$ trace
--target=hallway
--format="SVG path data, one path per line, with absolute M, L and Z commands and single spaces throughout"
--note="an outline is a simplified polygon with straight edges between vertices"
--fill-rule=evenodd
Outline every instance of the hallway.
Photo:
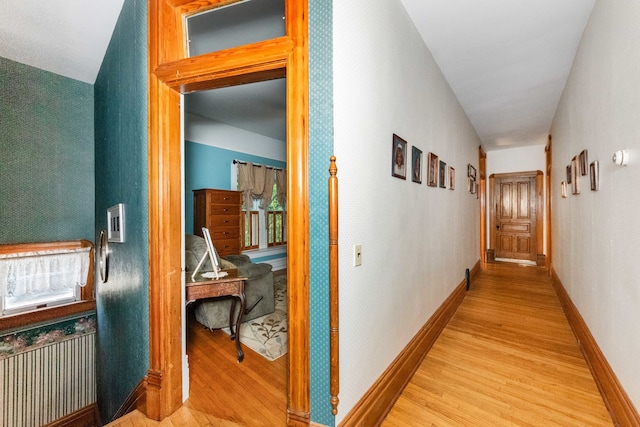
M 564 314 L 545 270 L 537 267 L 504 263 L 488 265 L 473 282 L 467 295 L 407 386 L 382 425 L 386 427 L 441 426 L 609 426 L 613 424 Z M 146 419 L 137 411 L 115 422 L 111 426 L 152 425 L 170 426 L 243 425 L 250 427 L 265 425 L 265 414 L 258 415 L 251 424 L 228 424 L 220 419 L 223 413 L 204 415 L 203 406 L 196 408 L 190 403 L 160 423 Z
M 541 268 L 503 263 L 490 265 L 478 275 L 460 306 L 424 360 L 383 423 L 386 427 L 426 425 L 449 426 L 533 426 L 552 425 L 609 426 L 613 424 L 564 314 L 545 270 Z

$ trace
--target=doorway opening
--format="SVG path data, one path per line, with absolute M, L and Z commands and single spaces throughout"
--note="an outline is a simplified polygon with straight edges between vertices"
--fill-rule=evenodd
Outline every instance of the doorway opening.
M 185 209 L 184 231 L 186 235 L 199 234 L 195 224 L 194 193 L 203 189 L 239 191 L 238 162 L 267 166 L 274 175 L 276 169 L 286 173 L 286 79 L 277 79 L 190 93 L 183 96 L 184 125 Z M 253 425 L 258 412 L 263 422 L 280 425 L 286 424 L 288 360 L 286 354 L 270 361 L 249 347 L 247 342 L 242 344 L 245 356 L 242 363 L 237 362 L 234 343 L 220 326 L 213 327 L 205 320 L 201 324 L 205 304 L 213 306 L 220 303 L 219 299 L 200 301 L 190 305 L 186 314 L 185 331 L 189 378 L 189 398 L 185 404 L 194 409 L 222 419 L 231 419 L 244 424 Z M 227 257 L 221 252 L 222 259 L 231 263 L 239 259 L 237 255 L 250 257 L 253 267 L 242 266 L 244 272 L 250 269 L 270 270 L 257 280 L 246 284 L 247 306 L 254 306 L 244 317 L 240 337 L 257 337 L 251 341 L 254 345 L 262 339 L 257 334 L 264 328 L 277 327 L 266 331 L 270 338 L 264 340 L 264 349 L 272 358 L 283 346 L 286 353 L 287 320 L 282 318 L 284 297 L 284 312 L 286 317 L 286 244 L 274 244 L 268 230 L 268 216 L 256 200 L 256 226 L 252 238 L 245 239 L 245 230 L 251 234 L 251 228 L 238 225 L 235 236 L 239 236 L 241 250 Z M 275 288 L 265 294 L 247 288 L 260 285 Z M 245 202 L 240 222 L 246 217 Z M 266 308 L 277 304 L 277 312 Z M 227 227 L 218 228 L 228 234 Z M 217 229 L 212 223 L 212 233 Z

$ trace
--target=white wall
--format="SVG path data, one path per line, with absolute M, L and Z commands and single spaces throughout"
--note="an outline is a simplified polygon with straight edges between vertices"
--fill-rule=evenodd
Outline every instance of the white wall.
M 372 3 L 368 0 L 334 1 L 334 104 L 335 136 L 334 143 L 340 189 L 339 215 L 340 273 L 340 410 L 336 421 L 340 422 L 454 289 L 464 278 L 465 269 L 473 267 L 479 258 L 479 202 L 466 188 L 466 169 L 469 162 L 477 166 L 479 139 L 451 90 L 398 0 L 388 0 Z M 456 169 L 456 190 L 427 187 L 425 169 L 422 185 L 391 177 L 392 136 L 393 132 L 408 141 L 408 154 L 414 145 L 423 151 L 423 167 L 430 150 Z M 362 266 L 353 267 L 353 247 L 362 244 Z
M 638 372 L 638 355 L 640 351 L 640 268 L 639 255 L 640 225 L 640 101 L 640 4 L 637 0 L 598 0 L 586 29 L 552 127 L 554 148 L 552 177 L 553 255 L 554 268 L 636 408 L 640 408 L 640 376 Z M 565 169 L 572 157 L 584 149 L 588 150 L 590 160 L 600 161 L 600 192 L 590 192 L 587 176 L 582 182 L 581 195 L 570 195 L 564 199 L 560 197 L 560 182 L 566 178 Z M 631 163 L 625 167 L 615 166 L 611 160 L 612 154 L 623 147 L 631 150 Z

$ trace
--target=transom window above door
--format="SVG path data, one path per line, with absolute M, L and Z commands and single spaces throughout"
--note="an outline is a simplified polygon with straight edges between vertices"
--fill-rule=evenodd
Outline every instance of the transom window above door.
M 210 9 L 204 12 L 193 15 L 186 18 L 188 56 L 192 57 L 213 52 L 280 37 L 285 36 L 284 0 L 245 0 Z

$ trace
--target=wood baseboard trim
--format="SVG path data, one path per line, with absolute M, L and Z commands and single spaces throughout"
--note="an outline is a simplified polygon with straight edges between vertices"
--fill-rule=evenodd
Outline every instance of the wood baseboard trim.
M 608 410 L 616 426 L 640 426 L 640 416 L 616 376 L 575 305 L 572 301 L 554 269 L 551 268 L 551 281 L 572 329 Z
M 97 404 L 92 404 L 47 425 L 47 427 L 92 427 L 101 425 Z
M 466 280 L 463 280 L 440 306 L 427 322 L 359 401 L 345 417 L 340 424 L 341 427 L 352 426 L 375 426 L 380 425 L 408 383 L 430 349 L 464 298 L 466 291 Z M 474 278 L 480 270 L 480 262 L 479 260 L 470 272 L 470 278 Z
M 122 417 L 130 412 L 137 409 L 146 414 L 145 408 L 146 398 L 146 380 L 144 377 L 130 394 L 123 404 L 121 405 L 119 409 L 115 414 L 112 421 Z

